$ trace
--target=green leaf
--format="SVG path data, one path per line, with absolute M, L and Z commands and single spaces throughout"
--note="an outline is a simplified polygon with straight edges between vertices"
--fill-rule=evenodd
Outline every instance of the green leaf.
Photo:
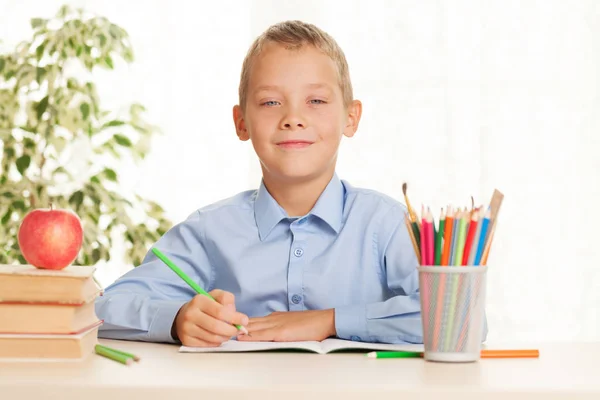
M 37 104 L 36 109 L 36 111 L 38 120 L 40 120 L 42 116 L 46 110 L 48 106 L 49 98 L 50 97 L 46 96 Z
M 102 126 L 103 130 L 104 128 L 120 126 L 125 125 L 125 122 L 120 120 L 113 120 L 106 123 Z
M 92 257 L 91 255 L 92 261 L 92 263 L 95 264 L 99 261 L 101 257 L 101 253 L 99 249 L 97 248 L 92 251 Z
M 59 166 L 53 171 L 53 175 L 62 174 L 64 174 L 68 176 L 69 177 L 71 177 L 71 175 L 63 166 Z
M 30 156 L 26 155 L 22 155 L 24 156 L 19 157 L 16 161 L 17 168 L 20 174 L 23 176 L 26 169 L 29 167 L 31 160 Z
M 41 26 L 46 22 L 44 19 L 38 18 L 33 18 L 30 20 L 31 28 L 34 29 L 35 29 Z
M 76 56 L 79 57 L 80 57 L 83 51 L 83 46 L 78 46 L 76 50 Z
M 0 73 L 2 72 L 6 64 L 6 61 L 4 57 L 0 57 Z
M 6 191 L 6 192 L 3 193 L 2 196 L 8 198 L 14 198 L 14 194 L 11 192 Z
M 83 120 L 87 120 L 90 113 L 90 105 L 87 103 L 83 103 L 80 105 L 80 109 L 82 114 Z
M 12 203 L 14 209 L 24 211 L 25 209 L 25 202 L 22 200 L 17 200 Z
M 116 182 L 117 180 L 117 176 L 116 172 L 112 169 L 108 168 L 105 168 L 103 172 L 104 176 L 111 181 Z
M 100 184 L 100 178 L 99 180 L 98 176 L 92 176 L 90 179 L 91 182 L 98 184 Z
M 36 80 L 38 84 L 40 84 L 43 78 L 46 73 L 46 71 L 44 68 L 40 67 L 36 67 Z
M 44 54 L 44 51 L 46 47 L 46 42 L 42 42 L 35 50 L 35 58 L 39 61 L 41 60 Z
M 11 217 L 13 212 L 12 208 L 9 208 L 9 209 L 5 214 L 0 221 L 1 224 L 4 225 L 9 221 Z
M 100 46 L 103 47 L 106 45 L 107 41 L 107 39 L 105 35 L 103 34 L 99 34 L 98 37 L 100 41 Z
M 7 159 L 11 159 L 14 158 L 15 154 L 15 150 L 13 148 L 9 147 L 5 147 L 4 151 Z
M 114 66 L 112 58 L 110 56 L 106 56 L 104 59 L 104 60 L 106 64 L 110 69 L 114 69 Z
M 84 195 L 82 191 L 78 190 L 71 195 L 68 201 L 71 204 L 76 208 L 79 209 L 83 201 Z
M 119 134 L 115 134 L 113 137 L 118 144 L 125 147 L 130 147 L 133 145 L 132 144 L 131 140 L 127 137 L 123 135 Z
M 35 149 L 36 147 L 36 142 L 30 138 L 24 138 L 23 143 L 25 148 L 28 149 Z

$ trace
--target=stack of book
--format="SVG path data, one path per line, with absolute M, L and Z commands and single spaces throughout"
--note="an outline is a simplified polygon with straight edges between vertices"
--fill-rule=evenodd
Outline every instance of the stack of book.
M 82 359 L 93 353 L 97 340 L 98 327 L 103 323 L 95 315 L 94 300 L 101 292 L 93 279 L 94 267 L 70 266 L 58 271 L 38 269 L 29 265 L 0 265 L 0 359 Z

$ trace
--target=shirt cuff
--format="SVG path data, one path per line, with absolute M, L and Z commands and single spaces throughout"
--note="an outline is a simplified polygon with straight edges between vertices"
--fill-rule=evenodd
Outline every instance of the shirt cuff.
M 356 305 L 354 306 L 347 306 L 335 308 L 335 328 L 337 337 L 344 339 L 358 341 L 369 341 L 368 337 L 366 311 L 366 305 Z
M 187 302 L 185 301 L 171 301 L 166 300 L 162 301 L 153 301 L 156 308 L 155 315 L 149 328 L 148 333 L 148 340 L 155 342 L 160 342 L 175 343 L 174 339 L 171 335 L 172 326 L 176 316 L 181 307 Z

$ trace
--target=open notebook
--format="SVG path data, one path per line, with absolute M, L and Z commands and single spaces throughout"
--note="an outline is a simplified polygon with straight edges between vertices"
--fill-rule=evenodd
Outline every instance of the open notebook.
M 225 342 L 220 347 L 206 347 L 208 348 L 180 346 L 179 352 L 200 353 L 233 352 L 249 352 L 262 351 L 285 350 L 298 350 L 324 354 L 339 351 L 357 350 L 374 351 L 423 351 L 423 344 L 386 344 L 357 342 L 339 339 L 329 338 L 320 342 L 316 341 L 290 342 L 244 342 L 233 340 Z

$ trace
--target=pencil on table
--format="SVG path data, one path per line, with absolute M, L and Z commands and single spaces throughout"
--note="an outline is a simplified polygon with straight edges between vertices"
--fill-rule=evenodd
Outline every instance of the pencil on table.
M 124 356 L 132 358 L 134 361 L 139 362 L 141 358 L 133 354 L 116 349 L 105 346 L 98 344 L 95 346 L 103 349 L 124 355 Z
M 100 345 L 95 345 L 95 353 L 99 355 L 120 363 L 127 365 L 131 365 L 134 361 L 133 358 L 129 357 L 117 352 L 107 349 Z

